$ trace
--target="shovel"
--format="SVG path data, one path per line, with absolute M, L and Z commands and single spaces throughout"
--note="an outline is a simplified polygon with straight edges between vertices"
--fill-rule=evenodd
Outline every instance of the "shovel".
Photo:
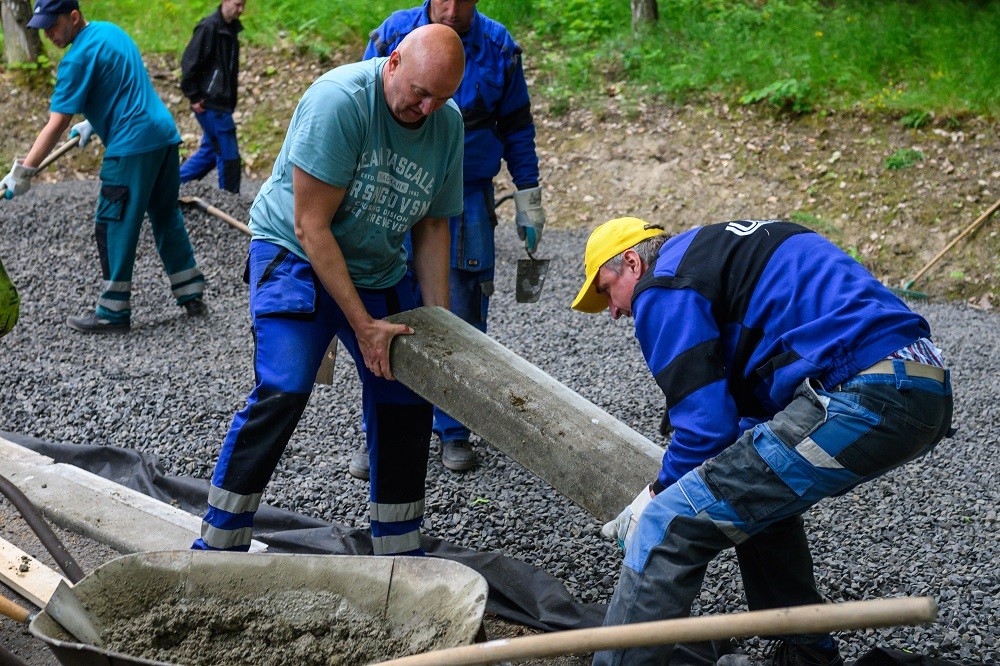
M 64 580 L 60 580 L 45 606 L 44 611 L 57 622 L 80 643 L 100 647 L 104 645 L 101 635 L 101 627 L 85 608 L 74 591 Z M 18 622 L 29 624 L 36 616 L 20 605 L 4 597 L 0 597 L 0 614 Z
M 41 162 L 37 168 L 36 174 L 47 167 L 79 144 L 80 140 L 80 136 L 78 135 L 71 138 L 56 148 Z M 6 186 L 0 186 L 0 199 L 3 198 L 7 190 Z
M 526 251 L 528 259 L 518 259 L 516 273 L 516 288 L 515 295 L 517 303 L 533 303 L 538 301 L 543 287 L 550 260 L 546 259 L 536 259 L 532 253 Z

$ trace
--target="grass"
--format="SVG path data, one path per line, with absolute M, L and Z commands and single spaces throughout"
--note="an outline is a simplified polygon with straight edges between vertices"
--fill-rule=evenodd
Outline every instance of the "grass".
M 611 86 L 632 97 L 651 95 L 678 102 L 718 95 L 733 103 L 767 104 L 791 113 L 859 109 L 902 117 L 915 113 L 951 117 L 972 114 L 995 116 L 1000 112 L 1000 15 L 1000 3 L 983 0 L 776 0 L 659 0 L 660 22 L 636 35 L 631 31 L 629 3 L 618 0 L 481 0 L 479 10 L 506 24 L 523 44 L 534 84 L 558 112 L 594 99 Z M 320 57 L 346 45 L 361 52 L 368 32 L 394 10 L 411 6 L 418 0 L 250 0 L 244 19 L 246 44 L 290 48 Z M 180 54 L 196 20 L 216 7 L 215 0 L 168 0 L 154 3 L 156 12 L 147 0 L 99 0 L 84 6 L 89 18 L 114 21 L 130 32 L 144 51 Z

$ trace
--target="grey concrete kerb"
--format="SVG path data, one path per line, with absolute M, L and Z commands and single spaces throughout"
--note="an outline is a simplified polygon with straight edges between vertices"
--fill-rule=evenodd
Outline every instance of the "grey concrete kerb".
M 194 539 L 200 535 L 201 518 L 86 471 L 71 465 L 63 464 L 0 437 L 0 473 L 18 487 L 49 521 L 67 530 L 87 537 L 124 553 L 188 549 Z M 251 549 L 256 551 L 266 550 L 266 544 L 254 541 Z

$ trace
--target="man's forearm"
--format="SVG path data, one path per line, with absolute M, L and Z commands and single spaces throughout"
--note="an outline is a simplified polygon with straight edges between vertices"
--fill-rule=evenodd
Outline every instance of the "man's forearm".
M 22 163 L 25 167 L 38 167 L 49 154 L 69 125 L 72 119 L 71 115 L 56 113 L 51 113 L 49 120 L 36 139 Z
M 439 306 L 449 308 L 449 295 L 450 235 L 447 218 L 426 218 L 412 228 L 411 233 L 414 255 L 413 264 L 423 303 L 428 306 Z

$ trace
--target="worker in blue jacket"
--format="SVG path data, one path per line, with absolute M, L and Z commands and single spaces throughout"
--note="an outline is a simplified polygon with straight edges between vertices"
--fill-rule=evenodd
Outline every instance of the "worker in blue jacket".
M 485 333 L 489 300 L 492 294 L 495 262 L 494 229 L 497 223 L 493 182 L 503 159 L 517 189 L 514 195 L 517 231 L 529 253 L 537 251 L 545 221 L 535 146 L 535 130 L 521 60 L 521 49 L 504 26 L 478 12 L 475 0 L 426 0 L 421 6 L 395 12 L 371 34 L 364 59 L 388 55 L 409 32 L 428 23 L 448 25 L 460 35 L 465 50 L 466 62 L 463 80 L 453 99 L 462 111 L 465 131 L 464 156 L 464 213 L 451 218 L 450 311 Z M 466 471 L 475 465 L 475 456 L 469 441 L 469 429 L 436 407 L 434 429 L 442 444 L 442 463 L 451 471 Z M 363 447 L 352 456 L 349 469 L 352 476 L 368 479 L 368 453 Z
M 615 625 L 688 616 L 710 561 L 722 550 L 735 546 L 750 610 L 820 603 L 801 514 L 824 498 L 843 493 L 927 452 L 951 431 L 952 399 L 950 379 L 927 324 L 853 259 L 818 234 L 785 221 L 739 221 L 703 226 L 669 238 L 661 227 L 636 218 L 618 218 L 596 228 L 588 241 L 585 257 L 586 280 L 571 307 L 594 314 L 607 308 L 613 318 L 632 317 L 644 358 L 666 398 L 666 424 L 674 429 L 659 475 L 603 531 L 625 550 L 624 564 L 605 622 Z M 844 663 L 834 640 L 828 633 L 784 637 L 771 654 L 771 663 L 830 666 Z M 673 646 L 657 646 L 596 653 L 594 664 L 667 664 Z

